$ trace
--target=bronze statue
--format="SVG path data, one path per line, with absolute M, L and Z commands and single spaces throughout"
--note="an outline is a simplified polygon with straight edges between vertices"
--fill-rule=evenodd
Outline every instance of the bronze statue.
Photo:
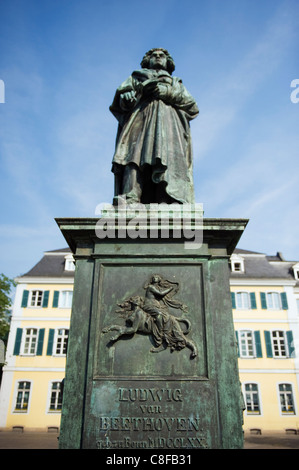
M 194 203 L 192 155 L 191 138 L 189 121 L 195 118 L 199 112 L 196 102 L 184 86 L 181 79 L 171 76 L 175 68 L 174 62 L 167 50 L 161 48 L 152 49 L 146 53 L 141 63 L 142 70 L 136 70 L 117 90 L 110 109 L 119 122 L 115 152 L 112 164 L 112 170 L 115 176 L 115 188 L 114 205 L 124 200 L 128 203 Z
M 169 347 L 171 351 L 177 350 L 179 351 L 187 347 L 191 349 L 191 358 L 195 358 L 198 354 L 196 346 L 192 340 L 185 336 L 190 332 L 191 326 L 189 319 L 181 317 L 177 317 L 169 313 L 168 307 L 179 309 L 186 313 L 187 307 L 173 297 L 178 291 L 180 284 L 163 279 L 160 275 L 153 275 L 150 280 L 144 287 L 146 291 L 144 300 L 141 296 L 133 296 L 119 304 L 120 310 L 116 310 L 126 319 L 127 326 L 113 325 L 104 328 L 102 332 L 117 331 L 117 334 L 111 337 L 111 341 L 115 342 L 123 335 L 127 335 L 134 334 L 138 332 L 152 335 L 156 346 L 149 350 L 154 353 L 160 352 Z M 182 330 L 181 322 L 186 323 L 185 331 Z

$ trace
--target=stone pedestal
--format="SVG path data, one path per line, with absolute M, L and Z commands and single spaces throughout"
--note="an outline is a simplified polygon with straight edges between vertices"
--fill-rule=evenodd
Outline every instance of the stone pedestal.
M 204 219 L 191 224 L 193 230 L 197 223 L 202 236 L 200 243 L 186 245 L 186 232 L 171 224 L 168 238 L 161 238 L 159 220 L 155 238 L 145 237 L 150 231 L 145 220 L 143 238 L 126 236 L 123 230 L 129 224 L 128 217 L 120 223 L 113 220 L 109 228 L 117 229 L 113 236 L 100 239 L 96 234 L 98 219 L 57 219 L 58 224 L 76 259 L 74 291 L 69 340 L 60 437 L 59 442 L 60 448 L 135 449 L 165 449 L 169 450 L 211 448 L 243 448 L 242 407 L 230 292 L 228 260 L 247 224 L 247 220 L 233 219 Z M 165 284 L 176 286 L 175 294 L 165 308 L 160 334 L 163 338 L 161 348 L 157 348 L 157 339 L 153 333 L 153 324 L 157 326 L 159 320 L 155 312 L 147 315 L 152 319 L 135 331 L 124 329 L 133 325 L 138 311 L 141 316 L 148 287 L 151 283 L 154 275 L 159 275 Z M 131 310 L 125 302 L 133 297 L 136 301 Z M 174 343 L 167 341 L 167 334 L 175 339 Z M 122 238 L 118 238 L 118 232 L 122 230 Z

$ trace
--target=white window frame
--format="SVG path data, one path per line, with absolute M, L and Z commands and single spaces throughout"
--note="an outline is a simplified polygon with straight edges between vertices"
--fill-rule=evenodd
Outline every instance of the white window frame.
M 15 390 L 12 405 L 12 413 L 15 414 L 28 414 L 30 411 L 31 400 L 32 394 L 32 387 L 33 383 L 32 380 L 29 380 L 25 378 L 20 379 L 16 380 L 15 386 Z M 23 383 L 28 383 L 30 384 L 29 391 L 28 404 L 26 409 L 18 409 L 16 408 L 17 404 L 18 395 L 20 391 L 19 388 L 19 384 L 25 382 Z
M 242 384 L 244 400 L 245 404 L 245 412 L 247 416 L 262 416 L 262 405 L 260 389 L 260 385 L 258 382 L 248 381 Z M 246 393 L 250 393 L 252 396 L 255 392 L 257 395 L 259 408 L 259 412 L 253 411 L 248 411 L 247 408 Z M 248 386 L 249 385 L 256 385 L 257 387 L 257 391 L 246 391 L 246 386 Z
M 56 380 L 51 380 L 49 383 L 48 391 L 47 404 L 47 414 L 61 414 L 61 409 L 50 409 L 51 403 L 52 393 L 56 391 L 54 390 L 53 389 L 53 384 L 56 383 L 60 383 L 60 389 L 58 390 L 57 391 L 55 401 L 56 404 L 58 401 L 59 393 L 61 389 L 61 385 L 62 380 L 58 379 Z
M 282 305 L 280 292 L 271 291 L 265 293 L 266 297 L 266 301 L 267 309 L 269 310 L 273 310 L 277 311 L 278 310 L 282 310 Z M 271 299 L 272 307 L 269 302 L 269 298 L 271 298 Z M 277 301 L 278 302 L 273 301 L 275 298 Z M 276 304 L 276 305 L 273 304 L 277 303 Z
M 256 357 L 255 339 L 254 335 L 254 331 L 249 329 L 242 329 L 238 331 L 239 350 L 240 358 L 249 358 L 251 359 Z M 246 354 L 243 354 L 242 347 L 242 333 L 246 333 L 247 335 L 245 342 L 246 342 Z M 252 335 L 251 336 L 252 344 L 252 355 L 248 354 L 249 348 L 248 338 L 248 334 Z
M 73 290 L 64 290 L 59 292 L 58 306 L 59 308 L 70 309 L 72 306 Z
M 297 415 L 296 408 L 296 402 L 294 394 L 294 387 L 293 383 L 289 382 L 279 382 L 277 385 L 278 401 L 280 413 L 281 416 L 293 416 Z M 281 395 L 282 393 L 286 397 L 290 392 L 291 394 L 293 407 L 293 411 L 292 412 L 284 411 L 282 410 Z M 291 388 L 291 392 L 287 391 L 283 392 L 280 391 L 280 386 L 282 385 L 289 385 Z
M 35 356 L 36 354 L 38 344 L 39 332 L 39 328 L 31 327 L 27 327 L 23 329 L 23 331 L 21 345 L 20 351 L 20 355 L 27 356 Z M 35 339 L 35 343 L 34 352 L 31 352 L 31 347 L 34 337 Z M 25 352 L 25 348 L 27 341 L 27 337 L 28 339 L 29 347 L 29 351 Z M 31 333 L 27 334 L 27 330 L 28 331 L 31 330 L 36 331 L 35 335 L 32 331 Z
M 245 291 L 239 291 L 235 292 L 235 299 L 236 309 L 239 310 L 250 310 L 251 308 L 251 300 L 249 292 Z M 247 306 L 244 306 L 244 298 L 248 299 L 247 300 Z M 239 302 L 240 297 L 238 296 L 241 296 L 241 302 Z
M 36 289 L 32 289 L 34 290 L 30 290 L 29 300 L 28 305 L 29 308 L 41 308 L 43 304 L 44 294 L 45 291 L 44 290 Z M 40 305 L 37 305 L 38 301 L 38 296 L 35 298 L 34 303 L 32 306 L 33 298 L 33 294 L 36 292 L 41 293 Z
M 62 338 L 62 352 L 64 348 L 64 343 L 66 339 L 68 342 L 69 332 L 69 328 L 57 328 L 59 329 L 55 329 L 54 341 L 53 348 L 53 356 L 64 357 L 66 356 L 66 353 L 61 352 L 57 352 L 59 338 Z M 64 330 L 64 334 L 60 334 L 59 332 Z M 65 333 L 67 330 L 67 336 Z
M 274 329 L 276 330 L 271 330 L 271 344 L 272 348 L 273 358 L 281 358 L 286 359 L 284 358 L 289 358 L 288 344 L 287 340 L 286 333 L 284 330 L 280 330 Z M 275 354 L 275 345 L 276 343 L 278 347 L 277 349 L 279 352 L 279 354 Z M 276 333 L 280 333 L 283 334 L 278 336 L 280 337 L 275 338 L 274 334 Z M 283 344 L 285 352 L 285 354 L 281 354 L 282 350 L 281 344 L 282 345 Z

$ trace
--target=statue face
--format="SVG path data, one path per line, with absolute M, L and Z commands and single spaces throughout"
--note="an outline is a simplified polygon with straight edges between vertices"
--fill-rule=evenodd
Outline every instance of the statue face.
M 153 51 L 153 52 L 150 57 L 149 62 L 149 68 L 154 69 L 162 69 L 166 70 L 167 68 L 167 58 L 164 52 L 163 51 L 158 49 L 158 50 Z

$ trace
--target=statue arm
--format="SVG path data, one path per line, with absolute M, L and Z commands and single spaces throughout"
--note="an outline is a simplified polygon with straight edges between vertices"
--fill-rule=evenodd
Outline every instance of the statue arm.
M 136 80 L 131 76 L 121 84 L 117 89 L 112 103 L 109 109 L 118 121 L 122 121 L 124 116 L 131 112 L 131 111 L 137 103 L 139 101 L 140 97 L 138 93 L 138 84 Z
M 166 82 L 160 81 L 156 81 L 152 80 L 146 87 L 147 94 L 149 94 L 155 99 L 159 99 L 179 110 L 184 112 L 189 120 L 194 119 L 198 115 L 199 111 L 196 103 L 194 99 L 184 86 L 181 80 L 177 77 L 173 77 L 172 84 Z
M 163 297 L 169 293 L 173 288 L 174 287 L 170 287 L 166 289 L 162 290 L 158 289 L 154 286 L 152 286 L 154 285 L 150 286 L 150 291 L 155 294 L 161 297 Z
M 171 88 L 171 104 L 178 109 L 185 112 L 190 120 L 194 118 L 199 114 L 199 110 L 196 102 L 192 96 L 187 90 L 180 79 L 174 78 L 173 84 Z
M 199 112 L 197 105 L 194 99 L 184 86 L 180 78 L 172 77 L 172 84 L 166 83 L 153 78 L 142 82 L 138 73 L 134 72 L 128 79 L 121 84 L 116 91 L 113 102 L 109 109 L 114 115 L 121 125 L 125 122 L 127 118 L 142 98 L 148 96 L 155 99 L 159 99 L 172 106 L 180 112 L 184 114 L 184 119 L 191 120 L 195 118 Z
M 129 90 L 121 94 L 119 99 L 120 107 L 123 111 L 128 111 L 132 109 L 135 105 L 137 101 L 136 94 L 137 93 L 133 90 Z

